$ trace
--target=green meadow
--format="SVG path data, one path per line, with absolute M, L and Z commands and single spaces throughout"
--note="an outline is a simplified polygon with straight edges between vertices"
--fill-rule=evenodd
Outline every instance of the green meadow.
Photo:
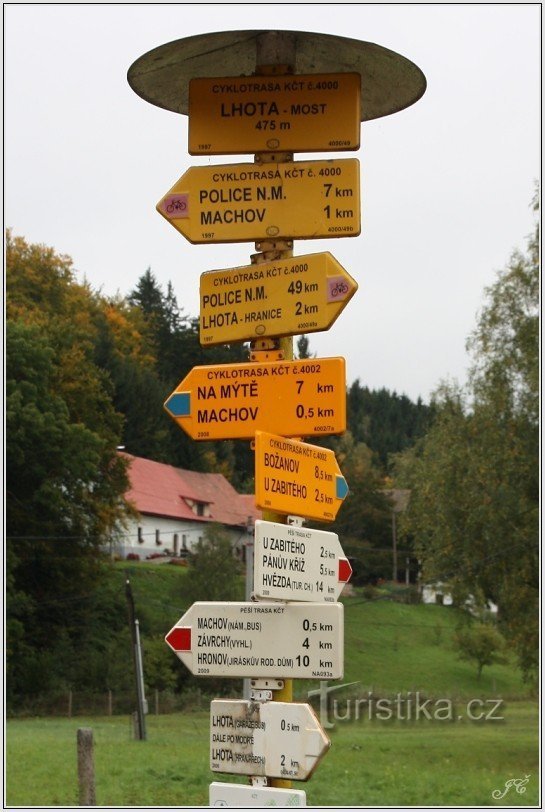
M 328 722 L 332 746 L 308 782 L 294 782 L 295 787 L 306 790 L 308 806 L 535 806 L 539 804 L 538 707 L 512 663 L 485 668 L 479 682 L 475 666 L 458 659 L 452 645 L 452 635 L 462 616 L 450 607 L 403 604 L 381 599 L 368 601 L 356 596 L 345 602 L 345 678 L 328 686 L 357 683 L 329 694 Z M 219 780 L 245 783 L 245 779 L 213 773 L 209 769 L 209 713 L 201 707 L 167 715 L 148 715 L 146 742 L 133 741 L 129 716 L 8 719 L 6 742 L 6 801 L 9 806 L 76 806 L 78 799 L 76 736 L 78 727 L 91 727 L 94 735 L 97 804 L 103 806 L 207 806 L 209 782 Z M 318 681 L 294 681 L 294 700 L 308 702 L 307 691 L 319 688 Z M 526 781 L 517 787 L 505 788 L 512 778 Z M 318 713 L 318 699 L 311 700 Z
M 506 705 L 504 722 L 386 722 L 372 721 L 338 722 L 328 731 L 333 744 L 309 781 L 293 784 L 306 791 L 308 806 L 536 806 L 539 798 L 538 769 L 537 711 L 535 703 L 519 701 Z M 207 806 L 209 785 L 213 779 L 245 783 L 244 779 L 213 773 L 208 770 L 209 749 L 208 712 L 149 716 L 147 741 L 131 741 L 129 719 L 121 717 L 11 720 L 7 727 L 7 806 L 76 806 L 78 801 L 76 736 L 78 727 L 92 727 L 94 738 L 97 805 L 107 806 Z M 508 779 L 530 776 L 523 795 L 512 788 L 502 800 L 494 801 L 492 792 L 504 789 Z

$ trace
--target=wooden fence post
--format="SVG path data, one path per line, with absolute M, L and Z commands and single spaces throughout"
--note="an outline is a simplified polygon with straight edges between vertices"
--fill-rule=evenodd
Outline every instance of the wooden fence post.
M 79 728 L 77 731 L 77 751 L 78 771 L 79 805 L 92 806 L 96 806 L 94 767 L 93 748 L 93 731 L 89 728 Z

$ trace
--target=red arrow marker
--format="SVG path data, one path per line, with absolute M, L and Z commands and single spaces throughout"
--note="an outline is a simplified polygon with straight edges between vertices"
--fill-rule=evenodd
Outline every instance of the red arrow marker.
M 348 560 L 341 557 L 338 562 L 338 580 L 341 582 L 347 583 L 350 579 L 352 575 L 353 571 L 351 566 Z
M 184 652 L 191 651 L 191 627 L 175 627 L 166 635 L 165 640 L 174 652 Z

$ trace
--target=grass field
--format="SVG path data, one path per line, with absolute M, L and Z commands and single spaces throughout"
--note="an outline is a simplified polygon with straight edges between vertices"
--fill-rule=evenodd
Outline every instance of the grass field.
M 340 722 L 329 732 L 333 745 L 308 783 L 297 782 L 295 786 L 306 790 L 308 806 L 534 806 L 538 804 L 537 708 L 534 702 L 507 703 L 504 722 L 384 722 L 374 721 Z M 212 780 L 237 781 L 234 777 L 211 773 L 208 768 L 208 712 L 149 717 L 147 742 L 131 741 L 128 717 L 9 720 L 7 740 L 7 806 L 77 806 L 76 728 L 91 727 L 94 733 L 97 804 L 105 806 L 207 806 L 208 786 Z M 530 776 L 524 795 L 512 789 L 502 800 L 494 801 L 491 792 L 504 789 L 506 780 Z
M 306 790 L 308 806 L 537 806 L 539 799 L 537 706 L 512 663 L 485 668 L 479 681 L 476 666 L 458 659 L 452 645 L 453 633 L 462 616 L 456 610 L 444 606 L 412 605 L 356 597 L 345 599 L 345 681 L 357 684 L 331 695 L 330 720 L 335 724 L 328 732 L 333 745 L 308 783 L 296 782 L 295 787 Z M 206 700 L 197 711 L 148 717 L 148 741 L 132 741 L 129 716 L 62 719 L 9 719 L 7 726 L 6 802 L 10 806 L 77 806 L 76 732 L 79 727 L 91 727 L 94 733 L 97 804 L 104 806 L 207 806 L 209 784 L 213 779 L 234 782 L 238 779 L 209 772 L 209 715 Z M 165 631 L 179 618 L 176 588 L 185 576 L 172 568 L 148 566 L 130 576 L 138 601 Z M 451 702 L 452 713 L 429 719 L 423 714 L 414 722 L 416 691 L 423 700 L 430 699 L 432 716 L 438 704 Z M 502 700 L 494 715 L 505 717 L 502 721 L 470 721 L 466 703 L 473 701 L 473 712 L 492 710 L 484 704 L 493 696 Z M 529 777 L 524 794 L 512 788 L 501 800 L 492 799 L 493 790 L 504 791 L 506 781 Z M 320 686 L 318 681 L 294 681 L 294 699 L 308 702 L 307 692 Z M 371 712 L 371 698 L 389 702 L 394 711 L 390 720 Z M 412 698 L 412 714 L 402 701 L 400 714 L 394 705 L 396 694 Z M 233 697 L 240 695 L 240 680 L 232 681 Z M 200 679 L 197 684 L 206 692 L 206 679 Z M 357 698 L 359 718 L 354 718 Z

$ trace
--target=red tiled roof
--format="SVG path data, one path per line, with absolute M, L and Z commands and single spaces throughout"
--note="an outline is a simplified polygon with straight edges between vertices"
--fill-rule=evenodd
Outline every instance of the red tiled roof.
M 124 496 L 142 514 L 148 514 L 173 519 L 208 522 L 213 521 L 232 526 L 246 525 L 248 516 L 260 518 L 260 511 L 255 507 L 253 495 L 240 495 L 223 475 L 190 471 L 127 454 L 122 455 L 130 461 L 128 473 L 131 486 Z M 209 516 L 196 516 L 185 500 L 186 498 L 209 505 Z

